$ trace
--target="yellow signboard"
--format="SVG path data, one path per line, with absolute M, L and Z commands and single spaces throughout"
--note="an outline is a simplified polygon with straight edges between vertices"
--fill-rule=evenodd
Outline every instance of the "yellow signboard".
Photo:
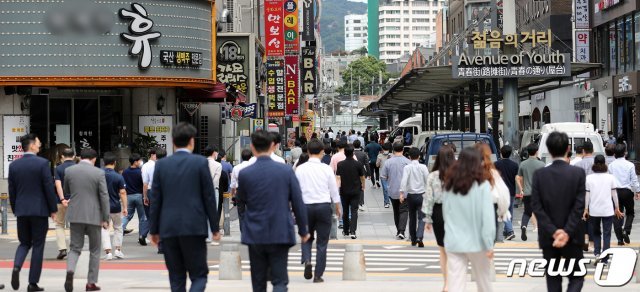
M 533 48 L 546 43 L 547 47 L 551 47 L 553 36 L 550 29 L 546 31 L 539 31 L 533 30 L 530 32 L 522 32 L 519 34 L 510 34 L 502 35 L 502 32 L 498 30 L 493 30 L 489 32 L 485 31 L 479 32 L 473 32 L 472 39 L 474 49 L 484 49 L 488 48 L 493 49 L 501 49 L 503 41 L 505 45 L 511 45 L 517 48 L 519 43 L 531 42 Z M 487 42 L 489 45 L 487 48 Z

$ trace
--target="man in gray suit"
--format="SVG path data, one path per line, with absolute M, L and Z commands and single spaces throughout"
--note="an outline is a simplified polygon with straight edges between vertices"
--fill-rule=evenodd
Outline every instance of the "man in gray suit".
M 101 228 L 107 228 L 110 208 L 109 199 L 104 171 L 95 167 L 97 152 L 92 149 L 83 149 L 81 153 L 81 161 L 76 165 L 68 168 L 65 173 L 64 188 L 65 193 L 71 194 L 67 212 L 67 220 L 70 224 L 70 251 L 68 256 L 66 280 L 64 286 L 67 292 L 73 291 L 73 278 L 77 263 L 83 247 L 85 235 L 89 237 L 90 253 L 88 280 L 85 291 L 99 291 L 100 287 L 96 286 L 99 271 L 101 242 Z

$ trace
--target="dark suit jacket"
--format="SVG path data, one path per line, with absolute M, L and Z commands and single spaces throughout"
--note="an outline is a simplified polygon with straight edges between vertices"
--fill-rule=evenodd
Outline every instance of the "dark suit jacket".
M 207 159 L 199 155 L 195 155 L 181 151 L 177 151 L 171 156 L 157 161 L 154 172 L 150 210 L 150 234 L 159 234 L 161 238 L 165 238 L 185 236 L 207 236 L 208 232 L 207 222 L 211 225 L 211 232 L 216 233 L 219 229 L 219 221 L 215 204 L 215 190 L 209 169 Z
M 549 166 L 538 170 L 533 174 L 532 186 L 531 205 L 538 222 L 539 244 L 541 248 L 551 248 L 553 243 L 553 235 L 557 229 L 562 229 L 569 234 L 570 238 L 569 244 L 582 245 L 584 241 L 584 226 L 582 218 L 585 207 L 585 172 L 580 168 L 572 166 L 563 161 L 555 161 Z
M 26 216 L 49 217 L 52 213 L 57 212 L 57 207 L 58 199 L 55 193 L 53 177 L 49 168 L 49 161 L 45 159 L 32 154 L 25 154 L 23 157 L 12 162 L 9 166 L 8 184 L 11 208 L 15 216 Z
M 255 244 L 281 244 L 296 245 L 296 239 L 291 210 L 292 208 L 298 227 L 298 233 L 305 236 L 308 232 L 306 207 L 302 199 L 300 186 L 291 166 L 274 161 L 268 157 L 259 157 L 254 164 L 244 169 L 239 173 L 237 193 L 238 210 L 244 210 L 241 216 L 242 243 L 250 245 Z

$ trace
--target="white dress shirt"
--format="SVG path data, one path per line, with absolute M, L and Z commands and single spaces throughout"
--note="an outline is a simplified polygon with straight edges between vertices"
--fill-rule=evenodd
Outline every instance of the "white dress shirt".
M 332 203 L 340 203 L 340 198 L 336 178 L 330 166 L 323 164 L 318 158 L 310 158 L 308 162 L 298 166 L 295 173 L 301 187 L 302 197 L 305 204 Z
M 417 160 L 413 160 L 410 164 L 406 165 L 403 169 L 403 173 L 400 188 L 400 192 L 402 192 L 405 197 L 409 194 L 423 194 L 425 191 L 429 174 L 428 169 L 426 165 L 422 164 Z
M 619 183 L 618 188 L 625 188 L 630 190 L 636 193 L 640 192 L 640 186 L 636 172 L 634 164 L 621 157 L 610 163 L 608 167 L 609 172 L 617 179 Z
M 278 162 L 285 164 L 286 164 L 285 160 L 281 157 L 274 153 L 271 153 L 270 158 L 275 161 Z M 258 160 L 257 159 L 254 155 L 249 161 L 250 162 L 253 164 L 254 163 Z
M 152 186 L 153 178 L 155 167 L 155 161 L 151 160 L 148 161 L 148 162 L 143 165 L 141 171 L 143 183 L 148 185 L 147 189 L 151 190 Z
M 213 181 L 215 189 L 219 189 L 219 183 L 222 171 L 222 164 L 218 162 L 214 159 L 212 157 L 208 157 L 207 159 L 211 177 Z
M 233 189 L 237 188 L 238 184 L 238 178 L 240 171 L 247 167 L 251 165 L 255 162 L 255 158 L 254 161 L 248 160 L 250 161 L 244 161 L 232 169 L 231 180 L 230 185 L 231 189 Z

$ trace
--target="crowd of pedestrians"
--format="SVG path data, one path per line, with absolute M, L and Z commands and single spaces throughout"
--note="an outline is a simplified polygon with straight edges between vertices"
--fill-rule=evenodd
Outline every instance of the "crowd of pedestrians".
M 412 246 L 423 248 L 425 232 L 434 234 L 439 251 L 445 291 L 465 291 L 467 267 L 471 265 L 479 291 L 492 291 L 490 276 L 496 242 L 515 239 L 513 212 L 515 202 L 521 199 L 524 211 L 520 223 L 520 239 L 526 241 L 531 220 L 545 259 L 581 259 L 592 241 L 595 257 L 610 247 L 612 228 L 620 245 L 629 244 L 634 214 L 634 198 L 639 199 L 640 186 L 633 164 L 625 159 L 627 149 L 624 143 L 606 145 L 606 155 L 594 155 L 592 141 L 586 141 L 575 150 L 579 157 L 570 162 L 571 150 L 567 134 L 555 132 L 549 135 L 545 145 L 553 159 L 547 166 L 537 158 L 538 144 L 526 146 L 529 158 L 519 163 L 512 160 L 513 148 L 507 145 L 500 149 L 501 158 L 494 162 L 490 145 L 480 143 L 458 150 L 452 145 L 440 145 L 432 170 L 420 162 L 421 150 L 407 147 L 405 139 L 391 143 L 380 143 L 378 134 L 369 128 L 363 133 L 352 130 L 335 134 L 329 129 L 308 139 L 295 139 L 288 155 L 280 151 L 282 135 L 260 130 L 252 134 L 250 149 L 241 150 L 239 164 L 234 167 L 227 161 L 225 151 L 212 145 L 203 149 L 203 155 L 194 155 L 196 130 L 190 123 L 174 125 L 172 136 L 175 153 L 168 158 L 164 149 L 156 148 L 148 150 L 148 162 L 134 152 L 129 158 L 129 166 L 119 173 L 118 157 L 107 151 L 102 158 L 103 169 L 98 168 L 99 154 L 91 148 L 81 149 L 78 160 L 72 148 L 62 149 L 59 163 L 52 175 L 46 160 L 37 156 L 41 146 L 38 138 L 32 133 L 21 138 L 25 156 L 11 164 L 9 170 L 9 191 L 12 210 L 17 217 L 19 242 L 11 278 L 11 288 L 19 289 L 19 274 L 28 252 L 33 249 L 27 291 L 44 291 L 38 286 L 49 216 L 55 221 L 58 260 L 67 259 L 64 291 L 72 291 L 76 268 L 86 235 L 89 240 L 90 263 L 85 291 L 99 291 L 98 278 L 101 254 L 107 260 L 124 259 L 123 235 L 133 232 L 126 227 L 136 213 L 139 219 L 138 245 L 153 243 L 164 257 L 172 291 L 186 291 L 187 277 L 192 281 L 190 291 L 204 291 L 207 283 L 207 242 L 218 246 L 223 222 L 223 197 L 228 192 L 237 206 L 242 243 L 248 246 L 253 291 L 266 291 L 269 280 L 275 291 L 286 291 L 289 281 L 287 269 L 289 249 L 299 241 L 302 245 L 301 263 L 304 267 L 303 277 L 318 284 L 324 282 L 330 231 L 336 217 L 344 237 L 358 239 L 358 213 L 366 211 L 364 198 L 367 187 L 382 190 L 384 208 L 392 208 L 396 240 L 410 240 Z M 549 291 L 560 291 L 561 276 L 546 276 Z M 569 291 L 580 291 L 584 278 L 570 274 Z M 70 232 L 69 244 L 64 233 L 68 223 Z M 316 260 L 312 262 L 312 248 L 316 243 Z M 267 174 L 270 179 L 254 179 Z

